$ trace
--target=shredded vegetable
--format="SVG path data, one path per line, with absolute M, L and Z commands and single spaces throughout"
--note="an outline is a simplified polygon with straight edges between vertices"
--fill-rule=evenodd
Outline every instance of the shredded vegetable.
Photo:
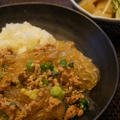
M 82 8 L 83 8 L 92 14 L 96 16 L 99 16 L 111 18 L 120 18 L 120 0 L 80 0 L 80 3 L 79 3 Z

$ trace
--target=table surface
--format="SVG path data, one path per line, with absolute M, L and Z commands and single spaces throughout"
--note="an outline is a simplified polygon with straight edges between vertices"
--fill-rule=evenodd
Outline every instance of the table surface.
M 118 88 L 114 97 L 110 104 L 103 114 L 102 114 L 98 120 L 120 120 L 120 83 L 119 81 Z M 69 7 L 74 9 L 70 1 L 68 0 L 0 0 L 0 5 L 4 5 L 13 3 L 28 2 L 48 2 L 61 5 L 64 6 Z M 111 40 L 113 44 L 115 47 L 118 57 L 119 62 L 120 64 L 120 43 L 119 39 L 117 39 L 111 38 Z M 120 36 L 119 34 L 116 38 L 119 37 L 120 39 Z M 109 34 L 108 35 L 110 38 Z

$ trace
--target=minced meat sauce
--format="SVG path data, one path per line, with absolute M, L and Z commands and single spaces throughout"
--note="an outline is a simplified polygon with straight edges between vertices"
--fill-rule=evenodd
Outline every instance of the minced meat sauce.
M 18 54 L 10 49 L 1 49 L 0 52 L 0 120 L 63 120 L 67 120 L 72 118 L 76 116 L 82 116 L 89 107 L 89 101 L 84 93 L 90 90 L 95 87 L 99 79 L 99 71 L 92 62 L 92 60 L 86 57 L 79 51 L 75 47 L 73 42 L 57 41 L 55 45 L 51 45 L 49 44 L 43 47 L 32 48 L 23 53 Z

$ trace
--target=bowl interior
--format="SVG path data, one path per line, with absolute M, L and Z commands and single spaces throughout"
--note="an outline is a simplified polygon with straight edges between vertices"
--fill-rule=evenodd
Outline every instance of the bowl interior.
M 93 89 L 90 95 L 91 98 L 94 102 L 96 106 L 95 109 L 92 109 L 88 112 L 80 119 L 83 120 L 92 120 L 98 117 L 104 109 L 106 105 L 111 101 L 111 95 L 112 97 L 115 90 L 117 81 L 118 79 L 118 65 L 115 52 L 109 40 L 103 32 L 90 20 L 84 16 L 70 10 L 52 5 L 46 4 L 25 4 L 21 5 L 18 5 L 2 7 L 0 9 L 0 30 L 7 23 L 16 22 L 20 22 L 27 21 L 34 25 L 38 26 L 49 31 L 51 33 L 59 40 L 65 40 L 74 41 L 78 49 L 82 51 L 84 54 L 93 59 L 93 61 L 101 71 L 101 78 L 98 85 Z

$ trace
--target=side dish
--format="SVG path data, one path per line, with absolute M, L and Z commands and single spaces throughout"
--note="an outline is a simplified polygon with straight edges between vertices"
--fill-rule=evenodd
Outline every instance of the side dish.
M 120 18 L 120 1 L 118 0 L 80 0 L 79 5 L 86 10 L 92 14 L 96 16 L 101 16 L 111 18 Z
M 0 43 L 4 42 L 2 47 L 0 50 L 0 120 L 68 120 L 76 116 L 82 116 L 88 109 L 90 103 L 88 97 L 89 92 L 95 87 L 98 82 L 99 78 L 99 71 L 97 67 L 93 64 L 91 59 L 85 56 L 79 51 L 76 48 L 74 43 L 69 41 L 62 41 L 56 40 L 51 34 L 46 31 L 34 26 L 30 25 L 30 24 L 26 22 L 22 24 L 8 24 L 2 31 L 0 35 Z

